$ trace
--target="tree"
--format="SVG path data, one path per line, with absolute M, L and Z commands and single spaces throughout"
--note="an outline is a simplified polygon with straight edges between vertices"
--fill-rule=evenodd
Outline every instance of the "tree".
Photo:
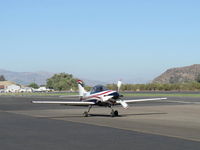
M 2 75 L 0 75 L 0 81 L 6 81 L 5 77 Z
M 36 89 L 40 87 L 35 83 L 30 83 L 28 86 Z
M 78 89 L 77 88 L 77 82 L 76 84 L 77 79 L 73 78 L 73 75 L 65 73 L 59 73 L 61 74 L 56 74 L 52 77 L 48 79 L 47 80 L 47 88 L 48 88 L 61 91 L 62 90 Z

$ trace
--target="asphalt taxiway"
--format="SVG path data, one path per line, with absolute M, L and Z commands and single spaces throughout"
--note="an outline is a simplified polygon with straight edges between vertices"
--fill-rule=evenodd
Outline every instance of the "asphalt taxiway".
M 116 107 L 121 116 L 112 118 L 110 116 L 110 110 L 107 108 L 96 107 L 91 110 L 90 116 L 86 118 L 81 115 L 88 108 L 82 107 L 69 107 L 57 105 L 35 104 L 29 103 L 33 100 L 65 100 L 54 97 L 12 97 L 0 96 L 0 144 L 1 149 L 10 150 L 34 150 L 55 149 L 59 150 L 68 149 L 68 150 L 75 149 L 94 149 L 98 150 L 103 149 L 107 149 L 111 150 L 116 149 L 133 149 L 137 150 L 152 149 L 159 149 L 166 150 L 170 149 L 185 150 L 192 149 L 196 150 L 200 149 L 200 98 L 172 97 L 163 101 L 145 102 L 134 104 L 127 110 L 125 110 L 120 107 Z M 135 99 L 140 98 L 130 97 Z

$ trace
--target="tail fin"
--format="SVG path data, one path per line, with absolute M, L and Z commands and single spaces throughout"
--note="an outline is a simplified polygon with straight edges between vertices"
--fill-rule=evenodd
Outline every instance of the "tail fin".
M 85 93 L 87 93 L 85 89 L 84 90 L 84 85 L 83 81 L 79 80 L 76 82 L 78 83 L 79 95 L 81 97 L 83 97 Z

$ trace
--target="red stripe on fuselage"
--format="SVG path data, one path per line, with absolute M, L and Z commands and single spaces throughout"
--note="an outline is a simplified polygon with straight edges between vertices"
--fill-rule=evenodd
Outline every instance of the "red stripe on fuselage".
M 103 93 L 90 96 L 83 98 L 83 100 L 89 99 L 92 98 L 99 98 L 99 96 L 106 94 L 110 92 L 112 92 L 112 90 L 108 90 L 110 91 L 103 92 Z M 114 91 L 113 90 L 113 92 L 114 92 Z

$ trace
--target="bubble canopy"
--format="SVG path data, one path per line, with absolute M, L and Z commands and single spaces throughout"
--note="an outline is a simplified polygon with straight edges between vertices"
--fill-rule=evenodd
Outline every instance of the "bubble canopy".
M 91 91 L 91 94 L 98 93 L 98 92 L 107 91 L 109 89 L 102 85 L 97 85 L 93 87 Z

